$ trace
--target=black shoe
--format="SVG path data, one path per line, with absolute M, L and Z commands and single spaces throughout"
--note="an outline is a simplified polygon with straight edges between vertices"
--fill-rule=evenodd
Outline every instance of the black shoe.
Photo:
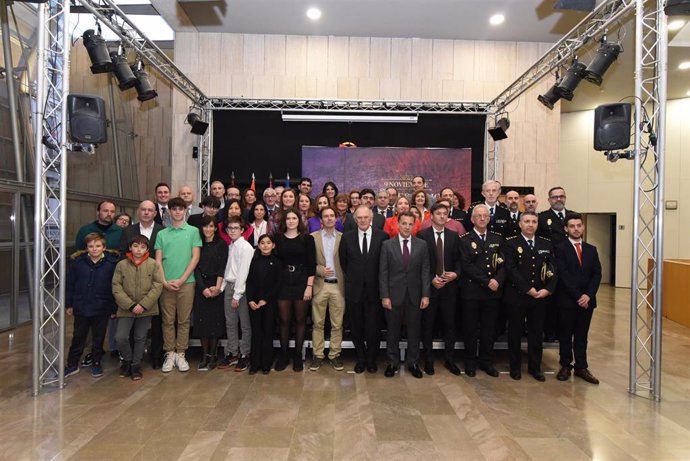
M 91 352 L 87 353 L 83 360 L 81 362 L 80 366 L 83 367 L 88 367 L 92 364 L 93 360 L 93 357 Z
M 367 372 L 371 374 L 373 374 L 377 373 L 378 369 L 378 368 L 376 364 L 377 363 L 367 364 Z
M 263 375 L 268 375 L 270 372 L 270 368 L 264 368 L 261 370 Z
M 363 363 L 359 362 L 357 362 L 354 368 L 354 372 L 358 374 L 360 374 L 364 372 L 365 370 L 365 366 Z
M 415 364 L 408 366 L 408 370 L 412 375 L 414 377 L 418 379 L 420 379 L 424 376 L 421 370 L 415 362 Z
M 133 381 L 137 381 L 142 379 L 143 375 L 142 374 L 141 367 L 138 365 L 136 365 L 131 367 L 131 378 Z
M 130 377 L 132 373 L 132 369 L 131 362 L 123 362 L 120 367 L 119 377 L 123 378 Z
M 465 375 L 469 377 L 475 377 L 476 375 L 476 368 L 473 366 L 466 366 L 465 369 Z
M 444 367 L 452 374 L 457 376 L 461 374 L 461 372 L 459 368 L 452 361 L 446 360 L 444 363 Z
M 562 381 L 566 381 L 570 378 L 571 374 L 571 371 L 569 367 L 561 367 L 558 373 L 557 374 L 557 380 Z
M 480 366 L 480 370 L 484 371 L 486 374 L 492 377 L 497 377 L 499 376 L 499 372 L 497 371 L 493 365 L 483 365 L 485 366 Z
M 215 355 L 211 356 L 209 361 L 208 362 L 208 369 L 209 371 L 215 369 L 217 366 L 217 357 L 218 356 Z
M 282 371 L 286 369 L 289 363 L 289 359 L 286 353 L 280 353 L 275 363 L 274 367 L 275 371 Z
M 516 380 L 521 380 L 521 372 L 518 370 L 512 370 L 511 369 L 510 374 L 511 379 Z
M 575 376 L 580 378 L 592 384 L 599 385 L 599 380 L 586 368 L 582 368 L 584 369 L 576 369 L 574 373 Z
M 425 363 L 424 370 L 427 375 L 431 376 L 435 374 L 434 365 L 433 361 L 425 361 Z
M 302 372 L 304 368 L 303 360 L 302 359 L 301 355 L 297 354 L 296 353 L 293 359 L 293 371 L 298 372 Z
M 250 366 L 248 374 L 251 375 L 253 375 L 257 374 L 259 368 L 251 367 Z
M 163 364 L 163 359 L 161 358 L 152 358 L 152 362 L 151 363 L 152 369 L 156 370 L 161 369 L 161 368 Z
M 398 371 L 398 367 L 391 364 L 389 364 L 386 369 L 384 373 L 385 377 L 393 377 Z
M 238 361 L 235 367 L 235 371 L 237 372 L 241 372 L 247 369 L 249 365 L 249 359 L 244 355 L 242 355 Z
M 198 365 L 197 369 L 200 371 L 208 371 L 209 369 L 209 364 L 210 356 L 208 355 L 204 355 Z
M 540 371 L 529 371 L 530 375 L 536 380 L 542 382 L 546 381 L 545 380 L 545 377 L 543 373 Z

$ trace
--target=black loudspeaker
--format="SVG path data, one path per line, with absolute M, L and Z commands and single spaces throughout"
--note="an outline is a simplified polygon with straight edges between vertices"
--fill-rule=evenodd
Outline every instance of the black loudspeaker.
M 69 124 L 70 137 L 72 141 L 78 143 L 101 144 L 107 142 L 107 129 L 105 113 L 105 105 L 104 100 L 97 96 L 85 94 L 69 94 L 67 101 L 67 105 Z
M 595 110 L 594 129 L 594 150 L 601 151 L 621 150 L 626 148 L 630 145 L 631 125 L 631 104 L 627 103 L 617 103 L 598 106 Z
M 668 16 L 685 15 L 690 15 L 690 0 L 667 0 L 665 7 L 665 12 Z

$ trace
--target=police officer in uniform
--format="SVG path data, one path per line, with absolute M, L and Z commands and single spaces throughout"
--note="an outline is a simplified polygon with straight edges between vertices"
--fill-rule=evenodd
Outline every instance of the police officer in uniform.
M 501 234 L 487 230 L 490 219 L 488 205 L 478 204 L 472 210 L 471 218 L 474 228 L 460 238 L 461 281 L 462 319 L 465 353 L 465 372 L 468 377 L 475 377 L 477 358 L 479 362 L 479 368 L 492 377 L 498 377 L 500 373 L 493 367 L 493 354 L 495 323 L 501 300 L 501 293 L 506 275 L 501 252 L 503 241 Z M 477 357 L 477 341 L 479 335 L 479 353 Z
M 491 231 L 497 232 L 505 237 L 507 230 L 510 214 L 508 210 L 504 204 L 498 201 L 501 190 L 501 186 L 499 182 L 492 180 L 488 180 L 482 186 L 482 195 L 485 200 L 473 203 L 467 214 L 464 224 L 466 229 L 471 230 L 473 225 L 471 221 L 472 209 L 479 204 L 485 204 L 489 209 L 489 214 L 490 220 L 488 228 Z
M 509 219 L 504 236 L 505 238 L 518 235 L 520 234 L 519 221 L 520 214 L 519 205 L 520 197 L 518 191 L 512 190 L 507 192 L 505 197 L 506 201 L 506 205 L 509 213 Z
M 537 381 L 544 381 L 545 377 L 541 370 L 543 325 L 545 311 L 550 296 L 554 293 L 557 282 L 556 265 L 552 246 L 550 240 L 536 236 L 538 218 L 535 212 L 524 212 L 520 219 L 521 235 L 506 239 L 503 252 L 508 276 L 504 299 L 508 307 L 508 343 L 511 379 L 521 380 L 521 339 L 525 317 L 527 319 L 528 337 L 528 371 Z

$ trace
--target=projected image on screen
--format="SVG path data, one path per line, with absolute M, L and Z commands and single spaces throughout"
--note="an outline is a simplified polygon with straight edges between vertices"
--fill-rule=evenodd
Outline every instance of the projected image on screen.
M 409 194 L 412 190 L 412 177 L 419 175 L 425 177 L 427 190 L 437 196 L 442 187 L 450 187 L 461 194 L 469 200 L 471 188 L 471 163 L 472 151 L 468 148 L 459 149 L 449 148 L 409 148 L 387 147 L 345 148 L 302 146 L 302 174 L 312 179 L 313 190 L 320 192 L 325 182 L 334 181 L 341 192 L 347 193 L 354 189 L 370 188 L 375 191 L 391 186 L 396 187 L 399 193 Z

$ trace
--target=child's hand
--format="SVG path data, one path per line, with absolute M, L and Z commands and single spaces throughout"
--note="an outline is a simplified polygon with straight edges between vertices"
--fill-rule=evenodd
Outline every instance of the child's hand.
M 143 313 L 144 312 L 144 308 L 141 305 L 137 304 L 132 310 L 133 313 L 138 315 Z

